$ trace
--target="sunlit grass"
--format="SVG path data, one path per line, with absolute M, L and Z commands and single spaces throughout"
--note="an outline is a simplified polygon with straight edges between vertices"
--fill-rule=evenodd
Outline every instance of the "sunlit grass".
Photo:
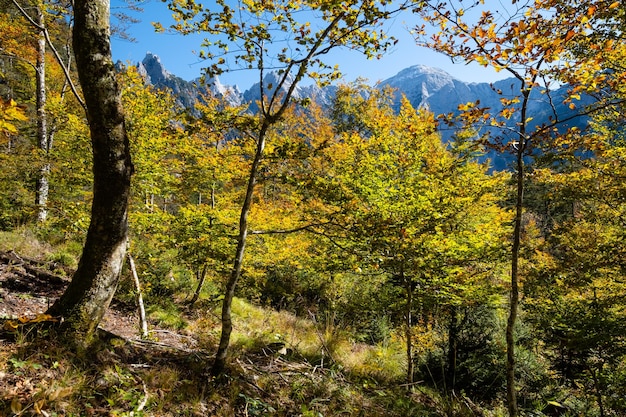
M 54 262 L 70 269 L 76 269 L 82 249 L 82 245 L 77 242 L 69 241 L 54 246 L 40 240 L 32 229 L 25 228 L 22 228 L 11 231 L 0 231 L 0 251 L 8 252 L 13 251 L 20 256 L 28 258 L 37 259 L 43 261 Z
M 244 350 L 279 342 L 284 343 L 285 347 L 316 364 L 329 366 L 338 365 L 346 372 L 355 376 L 376 378 L 385 381 L 401 381 L 406 372 L 406 362 L 403 344 L 399 337 L 392 337 L 390 341 L 373 346 L 354 342 L 349 332 L 334 325 L 330 319 L 321 321 L 298 317 L 286 311 L 277 312 L 259 307 L 240 299 L 235 299 L 232 306 L 234 325 L 232 340 L 233 346 Z
M 40 241 L 32 230 L 27 228 L 21 228 L 10 231 L 0 231 L 0 250 L 5 251 L 13 251 L 22 256 L 41 259 L 43 257 L 54 252 L 53 247 L 46 243 Z
M 160 326 L 172 329 L 179 330 L 186 328 L 188 323 L 181 310 L 175 303 L 162 301 L 158 304 L 147 304 L 146 308 L 148 319 Z
M 232 306 L 234 330 L 231 341 L 230 359 L 231 363 L 225 385 L 216 384 L 207 375 L 220 333 L 220 301 L 215 295 L 215 287 L 210 287 L 192 309 L 186 305 L 190 290 L 189 286 L 175 286 L 167 296 L 151 295 L 146 298 L 149 318 L 152 324 L 193 336 L 198 342 L 197 347 L 205 352 L 192 353 L 185 359 L 176 356 L 152 359 L 152 355 L 159 352 L 146 351 L 140 357 L 128 341 L 103 346 L 88 357 L 81 357 L 54 343 L 34 343 L 24 336 L 0 350 L 0 377 L 12 375 L 11 387 L 0 394 L 0 414 L 11 412 L 13 406 L 30 415 L 42 411 L 50 415 L 147 415 L 158 416 L 207 415 L 267 415 L 288 410 L 289 415 L 315 416 L 324 415 L 412 416 L 441 415 L 451 411 L 464 416 L 459 404 L 445 402 L 446 398 L 433 391 L 421 394 L 428 398 L 423 403 L 436 405 L 422 408 L 417 390 L 410 394 L 401 386 L 407 369 L 402 335 L 393 333 L 381 343 L 373 345 L 358 342 L 351 329 L 338 326 L 333 316 L 311 312 L 305 317 L 261 307 L 237 297 Z M 40 256 L 67 265 L 75 259 L 76 247 L 50 247 L 39 242 L 32 233 L 24 232 L 0 233 L 0 250 L 12 249 L 25 256 Z M 279 358 L 280 369 L 268 370 L 268 364 Z M 274 344 L 285 347 L 279 352 L 265 349 Z M 256 363 L 266 351 L 270 355 L 268 362 Z

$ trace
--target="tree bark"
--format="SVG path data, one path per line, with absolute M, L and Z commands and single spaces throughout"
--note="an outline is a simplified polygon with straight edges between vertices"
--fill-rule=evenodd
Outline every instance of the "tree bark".
M 232 320 L 231 309 L 235 291 L 236 285 L 241 274 L 248 232 L 248 218 L 252 205 L 252 200 L 257 180 L 257 176 L 263 156 L 265 146 L 267 131 L 271 123 L 266 120 L 260 130 L 253 162 L 250 169 L 246 193 L 240 214 L 238 242 L 232 271 L 226 286 L 225 296 L 223 301 L 221 321 L 222 327 L 220 341 L 214 362 L 211 371 L 213 375 L 219 375 L 223 372 L 226 362 L 227 351 L 230 343 L 230 338 L 232 331 Z
M 516 200 L 511 263 L 511 280 L 509 314 L 507 321 L 506 332 L 507 360 L 506 372 L 507 392 L 507 405 L 510 417 L 516 417 L 518 414 L 517 397 L 515 385 L 515 373 L 516 369 L 515 356 L 515 340 L 514 333 L 519 305 L 519 264 L 521 241 L 523 208 L 524 204 L 525 173 L 524 154 L 528 142 L 526 134 L 527 109 L 531 90 L 527 87 L 524 81 L 520 80 L 522 93 L 521 120 L 516 158 Z
M 73 42 L 78 72 L 85 99 L 93 149 L 93 190 L 94 194 L 91 213 L 91 220 L 79 266 L 64 294 L 51 308 L 49 313 L 63 318 L 63 329 L 82 345 L 90 342 L 116 290 L 125 256 L 128 230 L 127 212 L 132 168 L 130 153 L 119 89 L 110 50 L 110 0 L 76 0 L 74 6 L 75 22 L 73 32 Z
M 446 385 L 446 390 L 451 393 L 453 393 L 455 389 L 456 379 L 457 361 L 458 339 L 458 333 L 459 329 L 457 308 L 453 306 L 450 312 L 450 319 L 448 331 L 448 350 L 447 355 L 446 378 L 445 377 Z
M 208 264 L 204 263 L 201 269 L 198 269 L 197 273 L 198 283 L 194 294 L 192 298 L 189 303 L 189 307 L 192 308 L 195 304 L 199 298 L 202 288 L 206 279 Z
M 400 275 L 401 282 L 404 282 L 406 294 L 405 317 L 405 330 L 406 346 L 407 368 L 407 389 L 410 391 L 414 382 L 413 350 L 412 321 L 413 299 L 413 291 L 411 279 L 406 277 L 403 266 L 401 266 Z
M 35 202 L 38 210 L 37 219 L 40 222 L 45 222 L 48 214 L 47 205 L 49 190 L 49 184 L 48 179 L 50 171 L 50 165 L 48 161 L 48 157 L 51 146 L 51 142 L 48 133 L 47 113 L 45 108 L 46 104 L 46 47 L 44 13 L 40 6 L 36 8 L 37 18 L 37 24 L 40 28 L 37 43 L 36 80 L 36 101 L 37 123 L 37 133 L 39 145 L 43 159 L 36 185 L 36 193 Z
M 138 305 L 138 309 L 140 322 L 140 329 L 141 337 L 145 339 L 148 337 L 148 329 L 145 310 L 143 300 L 142 292 L 140 283 L 134 260 L 130 252 L 127 252 L 127 256 L 135 288 L 136 294 L 136 300 Z

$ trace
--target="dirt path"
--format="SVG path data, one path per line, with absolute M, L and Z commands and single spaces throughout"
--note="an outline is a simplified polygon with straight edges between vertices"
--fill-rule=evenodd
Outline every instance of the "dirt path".
M 34 317 L 45 312 L 61 295 L 70 281 L 71 271 L 51 262 L 46 263 L 35 259 L 24 258 L 14 252 L 0 252 L 0 319 L 17 319 L 21 317 Z M 138 315 L 133 306 L 126 306 L 113 302 L 99 326 L 105 330 L 126 339 L 139 339 L 140 330 Z M 188 335 L 183 335 L 167 329 L 161 328 L 151 323 L 149 327 L 154 340 L 177 349 L 188 349 L 196 347 L 196 341 Z

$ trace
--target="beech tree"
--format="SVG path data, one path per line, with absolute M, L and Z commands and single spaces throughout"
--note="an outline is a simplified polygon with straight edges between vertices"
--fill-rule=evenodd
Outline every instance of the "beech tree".
M 554 12 L 564 2 L 554 1 L 520 2 L 512 1 L 511 5 L 494 10 L 482 0 L 467 7 L 460 1 L 437 1 L 422 3 L 421 15 L 437 29 L 435 33 L 429 35 L 425 25 L 416 28 L 418 43 L 432 48 L 449 56 L 456 61 L 477 63 L 483 66 L 510 73 L 516 80 L 510 91 L 499 91 L 504 108 L 497 116 L 477 103 L 464 104 L 460 108 L 464 120 L 473 124 L 477 123 L 501 130 L 492 136 L 492 141 L 514 153 L 514 181 L 516 185 L 515 210 L 516 214 L 512 232 L 510 298 L 506 337 L 507 343 L 507 401 L 510 416 L 518 415 L 515 381 L 515 341 L 514 334 L 519 304 L 520 254 L 523 216 L 525 207 L 524 198 L 528 158 L 541 143 L 559 143 L 553 139 L 567 134 L 566 120 L 555 112 L 545 125 L 537 126 L 530 111 L 531 95 L 534 91 L 541 92 L 554 108 L 556 103 L 564 101 L 575 111 L 583 89 L 580 85 L 597 86 L 605 77 L 588 62 L 577 61 L 571 53 L 576 37 L 586 36 L 590 28 L 588 21 L 602 9 L 615 8 L 617 3 L 601 1 L 576 5 L 581 7 Z M 554 97 L 550 88 L 555 82 L 578 80 L 564 97 Z M 581 116 L 591 111 L 581 108 L 567 119 Z M 582 75 L 588 75 L 584 83 Z
M 106 310 L 116 290 L 126 251 L 128 227 L 127 213 L 132 169 L 129 142 L 126 134 L 124 117 L 114 65 L 111 58 L 109 13 L 110 5 L 108 0 L 79 0 L 74 2 L 74 14 L 73 43 L 79 77 L 87 108 L 87 116 L 90 128 L 93 154 L 93 186 L 94 192 L 90 224 L 79 265 L 67 289 L 49 310 L 50 314 L 63 317 L 63 328 L 81 343 L 89 343 L 93 338 L 98 325 Z
M 36 32 L 36 59 L 32 65 L 35 72 L 35 85 L 37 132 L 37 141 L 41 156 L 41 160 L 35 193 L 35 203 L 38 209 L 37 218 L 39 222 L 47 221 L 48 213 L 49 183 L 50 169 L 50 153 L 53 145 L 55 132 L 58 127 L 56 121 L 51 118 L 47 109 L 49 84 L 47 83 L 48 49 L 52 51 L 57 62 L 63 70 L 63 84 L 58 95 L 63 102 L 66 91 L 70 88 L 81 105 L 85 106 L 75 87 L 70 74 L 71 57 L 69 43 L 69 37 L 65 41 L 65 52 L 67 56 L 65 60 L 57 50 L 54 45 L 50 34 L 48 20 L 57 20 L 56 25 L 58 25 L 59 12 L 70 6 L 57 2 L 53 3 L 49 2 L 37 1 L 24 5 L 16 0 L 12 0 L 12 4 L 17 8 L 22 16 Z M 54 9 L 54 13 L 48 12 L 50 8 Z M 32 7 L 32 15 L 30 11 Z
M 389 300 L 393 305 L 401 305 L 402 326 L 406 344 L 407 384 L 413 384 L 415 324 L 413 315 L 428 316 L 434 305 L 454 307 L 485 301 L 488 297 L 487 282 L 494 284 L 497 273 L 487 265 L 487 259 L 494 264 L 503 241 L 503 222 L 507 217 L 497 204 L 503 183 L 503 177 L 487 175 L 484 167 L 472 160 L 473 152 L 465 152 L 469 145 L 460 140 L 448 148 L 442 142 L 433 115 L 423 111 L 416 111 L 405 98 L 398 114 L 394 112 L 389 92 L 355 90 L 340 86 L 333 110 L 337 135 L 315 154 L 302 190 L 311 209 L 304 211 L 313 217 L 324 213 L 325 217 L 316 219 L 320 225 L 310 228 L 335 243 L 343 259 L 349 259 L 355 264 L 345 265 L 366 276 L 387 276 L 387 285 L 399 287 L 403 300 Z
M 624 232 L 623 223 L 626 211 L 623 199 L 625 172 L 624 101 L 626 97 L 623 80 L 626 73 L 626 47 L 622 30 L 626 25 L 626 10 L 621 2 L 593 2 L 582 4 L 566 1 L 548 2 L 558 12 L 554 15 L 564 25 L 569 22 L 568 36 L 572 39 L 567 49 L 571 62 L 560 74 L 576 93 L 590 95 L 598 100 L 592 104 L 593 115 L 587 132 L 575 132 L 559 139 L 559 148 L 547 149 L 546 164 L 536 171 L 535 179 L 545 191 L 543 206 L 550 210 L 546 214 L 556 219 L 535 248 L 529 275 L 526 308 L 541 337 L 552 350 L 553 366 L 562 384 L 573 390 L 600 416 L 619 414 L 626 406 L 622 395 L 626 382 L 623 376 L 623 365 L 626 354 L 624 339 Z M 560 403 L 568 405 L 567 398 L 559 398 Z
M 340 77 L 339 69 L 324 62 L 324 56 L 332 50 L 343 47 L 359 50 L 369 57 L 378 57 L 392 42 L 381 28 L 382 23 L 406 7 L 407 3 L 346 1 L 311 2 L 307 0 L 258 2 L 240 1 L 235 8 L 223 0 L 218 0 L 215 6 L 206 8 L 194 1 L 169 1 L 169 6 L 178 22 L 173 28 L 182 33 L 207 33 L 210 37 L 206 39 L 200 56 L 208 61 L 207 75 L 212 76 L 221 73 L 230 66 L 234 68 L 255 69 L 258 73 L 260 100 L 257 120 L 250 126 L 249 133 L 255 142 L 256 148 L 249 167 L 246 192 L 241 205 L 237 242 L 231 275 L 226 286 L 222 312 L 222 332 L 213 368 L 213 374 L 220 374 L 224 369 L 232 328 L 231 308 L 236 286 L 241 274 L 248 233 L 248 221 L 259 171 L 269 134 L 288 108 L 294 103 L 296 88 L 307 76 L 323 85 Z M 297 20 L 302 16 L 307 16 L 305 21 Z M 270 78 L 269 71 L 276 71 Z

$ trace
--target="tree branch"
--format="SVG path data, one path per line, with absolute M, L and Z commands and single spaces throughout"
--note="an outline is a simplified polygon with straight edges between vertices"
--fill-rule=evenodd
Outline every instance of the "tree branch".
M 54 46 L 50 38 L 47 28 L 40 25 L 28 14 L 16 0 L 12 0 L 12 3 L 17 7 L 24 18 L 28 20 L 31 25 L 43 33 L 46 40 L 46 42 L 51 49 L 57 61 L 61 67 L 73 93 L 76 98 L 78 102 L 85 111 L 86 112 L 87 110 L 85 102 L 79 94 L 77 89 L 71 78 L 69 70 L 63 61 L 59 53 Z

